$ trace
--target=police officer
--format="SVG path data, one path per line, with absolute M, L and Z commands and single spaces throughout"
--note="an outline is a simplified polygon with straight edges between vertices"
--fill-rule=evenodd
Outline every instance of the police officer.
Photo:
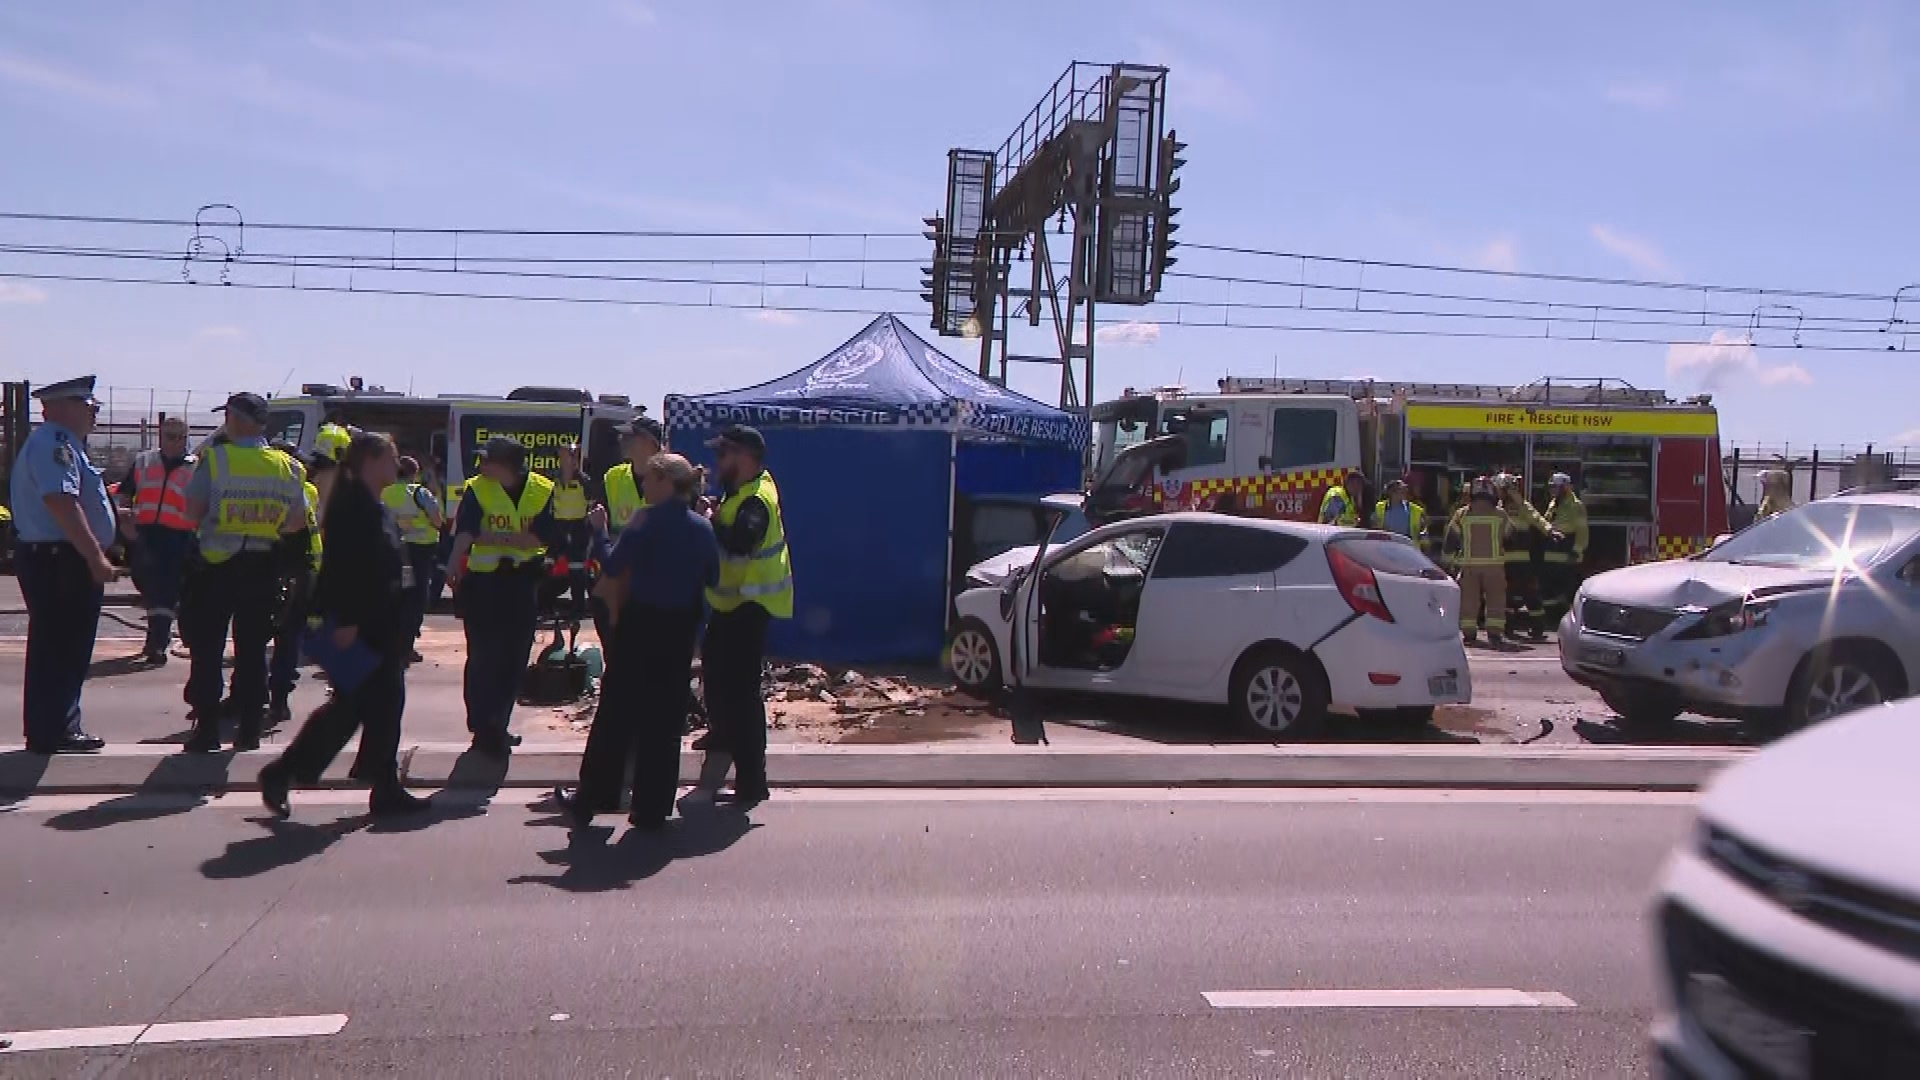
M 547 547 L 557 539 L 552 507 L 553 482 L 536 472 L 527 472 L 525 446 L 510 437 L 494 436 L 483 446 L 478 475 L 468 483 L 456 514 L 455 542 L 447 574 L 460 603 L 467 653 L 462 687 L 474 750 L 500 760 L 521 740 L 508 731 L 537 630 L 538 590 L 544 575 Z
M 320 496 L 316 485 L 310 480 L 294 446 L 284 441 L 277 441 L 272 448 L 288 456 L 307 498 L 308 559 L 303 563 L 289 559 L 281 568 L 278 615 L 269 670 L 270 703 L 268 713 L 270 726 L 282 726 L 291 720 L 290 696 L 299 676 L 300 648 L 313 588 L 322 563 L 323 541 L 319 526 Z
M 622 429 L 620 442 L 622 453 L 626 460 L 608 469 L 603 479 L 610 530 L 615 534 L 638 511 L 647 505 L 634 472 L 666 448 L 665 430 L 655 419 L 637 415 Z
M 29 618 L 21 710 L 27 751 L 45 755 L 96 752 L 105 742 L 82 729 L 80 699 L 92 656 L 105 586 L 118 575 L 106 552 L 115 537 L 117 516 L 99 470 L 88 459 L 84 440 L 93 431 L 99 407 L 94 395 L 95 377 L 87 376 L 48 385 L 33 395 L 41 402 L 44 419 L 23 444 L 11 473 L 10 492 L 16 530 L 15 571 Z
M 189 429 L 183 420 L 171 416 L 161 423 L 159 447 L 138 454 L 122 491 L 133 512 L 134 559 L 141 572 L 137 580 L 147 606 L 147 632 L 142 658 L 153 665 L 165 665 L 178 603 L 181 579 L 194 539 L 197 524 L 187 513 L 187 489 L 198 461 L 188 448 Z
M 266 648 L 275 631 L 281 574 L 311 559 L 309 501 L 305 483 L 291 458 L 267 446 L 263 434 L 269 411 L 264 397 L 240 391 L 224 404 L 226 443 L 207 447 L 188 488 L 189 514 L 199 521 L 199 559 L 190 576 L 182 635 L 191 652 L 191 670 L 185 691 L 193 727 L 184 749 L 192 754 L 219 750 L 222 661 L 230 627 L 234 648 L 233 704 L 239 715 L 235 750 L 257 749 L 269 691 Z
M 395 482 L 382 489 L 381 499 L 400 531 L 408 567 L 407 601 L 410 605 L 407 643 L 410 661 L 416 663 L 423 659 L 417 650 L 417 642 L 431 598 L 428 591 L 436 574 L 440 533 L 445 523 L 440 504 L 430 488 L 421 481 L 421 469 L 417 460 L 409 456 L 398 458 Z
M 1323 498 L 1318 518 L 1321 523 L 1353 527 L 1360 524 L 1360 499 L 1364 493 L 1365 477 L 1358 469 L 1350 469 L 1346 475 L 1344 484 L 1335 484 L 1328 489 Z
M 732 799 L 741 806 L 753 806 L 769 797 L 765 760 L 767 735 L 761 673 L 769 619 L 793 617 L 793 581 L 777 487 L 764 466 L 766 447 L 762 434 L 748 425 L 729 425 L 707 444 L 714 452 L 723 494 L 710 519 L 722 553 L 718 584 L 706 593 L 712 612 L 703 647 L 702 673 L 711 731 L 724 755 L 711 752 L 702 769 L 701 788 L 716 791 L 726 772 L 729 755 L 736 775 Z

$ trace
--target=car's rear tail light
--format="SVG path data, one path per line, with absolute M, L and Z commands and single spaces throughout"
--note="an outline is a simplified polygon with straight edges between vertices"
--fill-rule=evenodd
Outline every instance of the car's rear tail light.
M 1338 545 L 1330 544 L 1326 548 L 1328 563 L 1338 591 L 1356 614 L 1371 616 L 1390 623 L 1395 621 L 1383 601 L 1374 571 L 1344 552 Z
M 1395 673 L 1381 672 L 1370 672 L 1368 677 L 1371 684 L 1379 686 L 1389 686 L 1398 684 L 1401 680 L 1401 676 Z

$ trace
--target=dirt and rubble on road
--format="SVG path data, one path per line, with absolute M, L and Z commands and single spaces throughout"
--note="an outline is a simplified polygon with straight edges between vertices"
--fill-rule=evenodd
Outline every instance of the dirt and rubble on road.
M 776 662 L 763 666 L 761 691 L 767 710 L 770 739 L 778 742 L 857 743 L 943 741 L 965 737 L 974 729 L 1005 723 L 995 718 L 987 705 L 952 690 L 949 680 L 933 671 L 874 673 L 809 664 Z M 599 703 L 596 690 L 580 700 L 550 710 L 551 727 L 584 735 L 590 728 Z M 707 727 L 699 664 L 695 663 L 686 731 L 691 734 Z

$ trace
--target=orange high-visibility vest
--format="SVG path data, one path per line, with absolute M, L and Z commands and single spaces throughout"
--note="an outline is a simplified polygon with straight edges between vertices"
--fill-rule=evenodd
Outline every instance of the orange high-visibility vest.
M 195 531 L 198 525 L 187 514 L 187 490 L 196 466 L 195 459 L 190 456 L 169 471 L 160 452 L 155 449 L 141 454 L 135 463 L 133 474 L 135 485 L 133 505 L 136 523 L 140 525 L 154 525 L 184 531 Z

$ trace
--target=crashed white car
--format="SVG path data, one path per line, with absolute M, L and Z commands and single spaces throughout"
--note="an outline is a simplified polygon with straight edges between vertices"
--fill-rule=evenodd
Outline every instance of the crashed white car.
M 1332 705 L 1426 721 L 1437 704 L 1467 702 L 1472 689 L 1457 620 L 1458 587 L 1411 543 L 1390 533 L 1205 513 L 1173 513 L 1112 523 L 1046 552 L 1035 591 L 1031 567 L 1016 568 L 1001 585 L 976 587 L 959 595 L 949 664 L 962 689 L 985 698 L 1004 687 L 1011 662 L 1020 661 L 1028 687 L 1227 704 L 1244 727 L 1268 737 L 1300 737 L 1314 730 Z
M 1599 575 L 1584 583 L 1558 633 L 1562 665 L 1570 677 L 1598 692 L 1628 722 L 1663 723 L 1684 711 L 1760 723 L 1789 730 L 1913 693 L 1920 678 L 1920 495 L 1876 494 L 1823 499 L 1751 526 L 1697 557 L 1627 567 Z

